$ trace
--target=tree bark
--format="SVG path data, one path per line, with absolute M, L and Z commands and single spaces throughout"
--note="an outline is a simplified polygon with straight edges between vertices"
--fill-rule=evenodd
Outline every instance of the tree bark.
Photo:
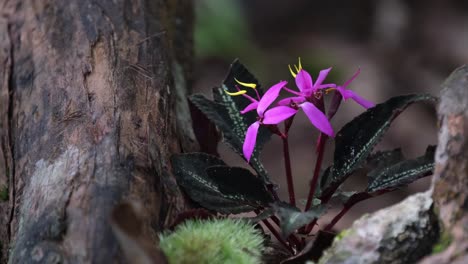
M 123 200 L 139 201 L 144 207 L 143 229 L 153 236 L 187 205 L 171 174 L 169 158 L 172 153 L 191 150 L 196 147 L 192 134 L 189 112 L 185 97 L 190 78 L 192 50 L 192 8 L 190 0 L 138 0 L 74 0 L 64 1 L 0 0 L 0 188 L 9 187 L 6 201 L 0 201 L 0 228 L 2 260 L 12 263 L 92 263 L 123 262 L 119 248 L 108 221 L 112 208 Z

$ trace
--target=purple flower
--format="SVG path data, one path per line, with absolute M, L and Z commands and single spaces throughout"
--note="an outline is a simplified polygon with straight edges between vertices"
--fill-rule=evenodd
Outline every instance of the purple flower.
M 331 69 L 330 68 L 320 71 L 319 75 L 315 83 L 314 83 L 309 73 L 303 69 L 299 58 L 299 62 L 298 67 L 294 65 L 297 73 L 294 73 L 290 66 L 289 68 L 291 73 L 295 79 L 299 92 L 291 90 L 285 87 L 284 89 L 293 94 L 297 95 L 297 96 L 284 99 L 279 101 L 277 105 L 292 105 L 302 109 L 312 124 L 318 129 L 325 134 L 332 137 L 334 136 L 334 131 L 326 115 L 315 106 L 311 101 L 312 98 L 318 90 L 326 88 L 333 88 L 337 86 L 334 84 L 322 84 Z
M 240 93 L 252 102 L 240 112 L 243 114 L 256 109 L 258 116 L 258 120 L 249 126 L 247 130 L 243 146 L 243 154 L 247 161 L 249 161 L 254 150 L 257 136 L 260 125 L 275 125 L 294 115 L 298 111 L 287 106 L 279 106 L 268 109 L 268 108 L 277 98 L 281 90 L 287 83 L 286 81 L 281 81 L 266 91 L 262 98 L 259 97 L 257 92 L 258 101 L 244 93 Z M 243 83 L 236 80 L 240 84 L 247 87 L 256 88 L 249 84 Z M 243 90 L 239 90 L 238 94 Z
M 319 76 L 314 84 L 310 74 L 302 68 L 301 62 L 299 57 L 298 66 L 294 65 L 297 73 L 295 73 L 289 65 L 289 69 L 292 75 L 295 79 L 296 84 L 299 90 L 301 95 L 308 97 L 312 96 L 316 92 L 321 89 L 328 88 L 335 88 L 337 84 L 322 84 L 331 70 L 331 67 L 320 71 Z M 286 89 L 290 92 L 292 90 Z
M 361 69 L 357 69 L 359 70 L 347 81 L 341 86 L 337 86 L 335 89 L 342 95 L 344 101 L 345 101 L 350 98 L 362 106 L 367 109 L 375 106 L 375 104 L 374 103 L 369 101 L 358 95 L 358 94 L 351 90 L 345 88 L 359 75 Z
M 289 65 L 289 69 L 295 80 L 296 84 L 300 92 L 298 92 L 291 90 L 286 87 L 283 89 L 297 96 L 290 97 L 279 101 L 277 105 L 292 105 L 303 109 L 304 112 L 307 116 L 312 124 L 325 134 L 332 137 L 334 136 L 333 129 L 326 115 L 315 106 L 312 102 L 312 97 L 315 96 L 319 99 L 324 88 L 326 93 L 331 90 L 337 90 L 342 96 L 345 101 L 350 98 L 355 101 L 366 109 L 375 106 L 375 104 L 363 98 L 353 91 L 345 88 L 359 75 L 360 70 L 341 86 L 331 83 L 323 84 L 326 78 L 332 68 L 328 68 L 320 71 L 315 84 L 310 74 L 302 68 L 300 57 L 298 66 L 294 65 L 296 71 L 295 73 Z

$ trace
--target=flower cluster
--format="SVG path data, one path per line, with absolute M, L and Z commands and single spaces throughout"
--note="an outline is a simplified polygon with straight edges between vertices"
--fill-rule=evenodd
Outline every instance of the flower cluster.
M 305 114 L 313 125 L 321 132 L 327 136 L 334 137 L 334 131 L 332 126 L 322 107 L 317 102 L 323 99 L 323 95 L 333 91 L 338 92 L 342 97 L 344 101 L 351 99 L 367 109 L 373 107 L 375 104 L 363 98 L 353 91 L 346 88 L 360 73 L 359 70 L 347 81 L 342 85 L 338 85 L 333 83 L 325 83 L 325 80 L 332 68 L 321 70 L 315 82 L 307 71 L 303 69 L 299 58 L 298 65 L 294 65 L 294 70 L 289 66 L 290 71 L 295 80 L 298 91 L 287 88 L 287 81 L 282 81 L 270 87 L 261 98 L 257 91 L 257 99 L 246 94 L 246 90 L 238 88 L 238 92 L 228 94 L 234 96 L 241 95 L 247 98 L 251 103 L 246 108 L 241 111 L 242 114 L 256 110 L 258 115 L 257 121 L 250 125 L 247 130 L 243 146 L 243 154 L 247 161 L 249 161 L 255 147 L 258 130 L 261 125 L 276 125 L 292 117 L 301 109 Z M 270 107 L 277 99 L 282 90 L 286 91 L 292 95 L 284 99 L 280 100 L 272 107 Z M 236 82 L 243 87 L 252 89 L 256 89 L 256 84 L 252 83 L 245 83 L 236 79 Z
M 323 233 L 332 234 L 336 223 L 357 203 L 398 189 L 420 178 L 431 175 L 435 167 L 434 158 L 435 146 L 429 146 L 424 155 L 413 159 L 405 159 L 400 149 L 372 152 L 395 118 L 410 105 L 417 102 L 436 102 L 435 98 L 429 95 L 410 94 L 393 97 L 376 105 L 348 88 L 359 74 L 359 69 L 347 82 L 336 84 L 329 80 L 330 68 L 320 70 L 314 79 L 302 66 L 301 61 L 289 68 L 296 87 L 286 81 L 281 81 L 262 92 L 255 78 L 237 59 L 232 65 L 221 87 L 213 89 L 213 101 L 197 93 L 189 99 L 223 134 L 223 140 L 248 162 L 250 169 L 229 166 L 219 156 L 200 152 L 175 154 L 170 160 L 176 180 L 190 198 L 209 211 L 195 211 L 182 214 L 177 218 L 188 220 L 199 216 L 204 217 L 223 218 L 230 214 L 253 213 L 257 216 L 249 219 L 249 223 L 256 223 L 269 230 L 293 257 L 288 259 L 294 262 L 319 249 L 314 246 L 326 243 L 314 229 L 319 228 Z M 311 175 L 304 207 L 295 201 L 294 176 L 289 145 L 290 136 L 289 132 L 294 122 L 295 115 L 304 113 L 319 133 L 315 147 L 315 165 L 305 167 Z M 277 184 L 271 180 L 259 157 L 260 149 L 267 141 L 270 134 L 267 130 L 281 139 L 286 184 L 289 201 L 283 201 L 277 191 Z M 330 122 L 339 109 L 342 102 L 351 99 L 367 110 L 346 124 L 337 132 Z M 368 185 L 363 189 L 344 192 L 341 187 L 352 174 L 361 168 L 367 168 Z M 341 210 L 325 225 L 317 225 L 330 206 L 338 200 L 343 204 Z M 333 162 L 322 171 L 328 140 L 333 140 L 335 136 Z M 206 142 L 206 137 L 201 139 L 200 143 L 216 143 L 212 147 L 216 147 L 217 141 Z M 325 100 L 330 94 L 332 100 Z M 242 96 L 235 99 L 229 96 Z M 198 131 L 205 131 L 202 126 Z

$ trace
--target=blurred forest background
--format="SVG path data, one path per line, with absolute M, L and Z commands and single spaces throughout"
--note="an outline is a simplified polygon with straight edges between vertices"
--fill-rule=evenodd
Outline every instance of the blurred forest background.
M 259 0 L 197 0 L 196 4 L 194 92 L 210 95 L 211 88 L 220 85 L 234 59 L 239 58 L 266 88 L 281 80 L 288 80 L 294 89 L 294 83 L 286 65 L 295 63 L 300 55 L 305 69 L 315 78 L 320 69 L 334 67 L 327 81 L 342 83 L 351 77 L 357 69 L 361 68 L 361 74 L 349 87 L 371 101 L 378 103 L 397 95 L 413 93 L 428 93 L 438 96 L 440 84 L 453 69 L 468 62 L 468 0 L 407 0 L 311 1 L 303 0 L 281 1 Z M 401 147 L 408 158 L 423 154 L 427 145 L 437 143 L 437 121 L 435 109 L 428 105 L 415 105 L 397 119 L 377 149 L 390 149 Z M 290 144 L 296 195 L 299 201 L 305 201 L 315 162 L 314 147 L 319 133 L 300 113 L 290 133 L 291 137 Z M 363 214 L 395 203 L 412 193 L 427 190 L 430 182 L 429 178 L 419 181 L 402 190 L 363 202 L 354 207 L 343 220 L 338 223 L 337 228 L 349 227 L 352 221 Z M 273 137 L 272 141 L 263 148 L 262 159 L 273 180 L 280 185 L 280 193 L 283 198 L 287 197 L 280 139 Z M 351 100 L 343 104 L 332 123 L 336 132 L 364 109 Z M 231 165 L 242 165 L 243 161 L 221 143 L 218 151 Z M 346 188 L 363 188 L 366 182 L 365 175 L 354 175 L 347 181 Z M 333 141 L 329 141 L 323 168 L 329 165 L 333 155 Z M 330 211 L 328 217 L 335 215 L 337 211 Z

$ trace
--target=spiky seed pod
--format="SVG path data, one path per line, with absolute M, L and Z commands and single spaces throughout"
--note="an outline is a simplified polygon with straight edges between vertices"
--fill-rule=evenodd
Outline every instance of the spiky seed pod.
M 264 245 L 263 237 L 260 232 L 247 222 L 239 219 L 227 219 L 199 220 L 193 220 L 187 221 L 177 227 L 174 232 L 160 235 L 160 247 L 167 257 L 170 264 L 215 264 L 219 263 L 248 264 L 261 263 L 261 258 Z

